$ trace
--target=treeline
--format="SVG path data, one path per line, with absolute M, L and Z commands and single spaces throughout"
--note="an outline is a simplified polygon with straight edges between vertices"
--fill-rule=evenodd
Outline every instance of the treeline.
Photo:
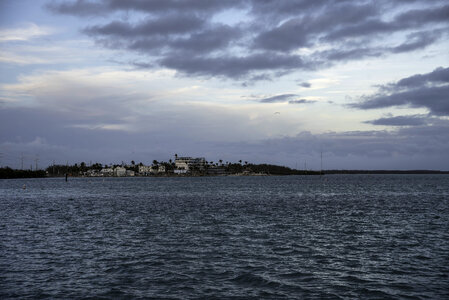
M 323 173 L 328 174 L 449 174 L 449 171 L 429 170 L 324 170 Z
M 249 164 L 245 165 L 235 164 L 231 164 L 232 168 L 230 170 L 231 173 L 239 173 L 246 170 L 250 171 L 254 173 L 262 173 L 272 175 L 318 175 L 322 174 L 318 171 L 296 170 L 288 167 L 268 164 Z M 242 169 L 235 172 L 239 167 L 239 165 Z
M 34 170 L 36 171 L 28 170 L 20 170 L 14 169 L 7 167 L 3 168 L 0 168 L 0 179 L 4 179 L 25 178 L 41 178 L 46 176 L 46 172 L 43 170 Z
M 89 166 L 84 162 L 80 162 L 82 163 L 76 163 L 73 165 L 52 165 L 46 168 L 46 170 L 45 170 L 49 175 L 54 176 L 65 176 L 65 174 L 76 175 L 80 174 L 81 171 L 81 173 L 86 172 L 91 169 L 100 171 L 103 167 L 102 164 L 98 163 L 93 164 Z

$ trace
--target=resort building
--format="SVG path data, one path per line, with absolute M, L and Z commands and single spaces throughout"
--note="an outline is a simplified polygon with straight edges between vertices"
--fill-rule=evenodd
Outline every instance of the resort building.
M 204 170 L 206 163 L 206 162 L 205 158 L 179 157 L 176 156 L 175 161 L 175 173 L 180 174 L 188 172 L 190 172 L 193 170 Z

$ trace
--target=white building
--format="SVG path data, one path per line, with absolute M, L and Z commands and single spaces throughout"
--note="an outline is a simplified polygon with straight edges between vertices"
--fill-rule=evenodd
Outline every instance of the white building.
M 126 176 L 126 169 L 123 167 L 122 167 L 119 166 L 114 169 L 114 176 L 120 177 L 125 176 Z
M 174 172 L 176 174 L 186 174 L 187 172 L 187 170 L 183 169 L 175 169 Z
M 188 172 L 192 170 L 203 170 L 205 166 L 206 163 L 205 158 L 201 158 L 183 157 L 176 157 L 175 160 L 175 173 L 180 174 L 178 173 L 183 173 Z M 176 172 L 176 170 L 183 170 L 186 172 Z
M 139 174 L 142 175 L 146 176 L 147 175 L 154 174 L 165 173 L 166 171 L 166 169 L 164 165 L 160 165 L 158 166 L 154 165 L 150 166 L 141 165 L 143 166 L 139 166 Z
M 150 174 L 151 172 L 151 166 L 139 165 L 138 170 L 138 171 L 140 175 L 145 175 L 143 176 Z
M 103 168 L 100 172 L 101 175 L 104 176 L 113 176 L 114 174 L 114 170 L 111 168 Z

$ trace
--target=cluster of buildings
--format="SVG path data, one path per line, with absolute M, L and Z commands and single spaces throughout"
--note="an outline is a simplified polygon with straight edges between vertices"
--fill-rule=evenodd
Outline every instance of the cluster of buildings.
M 83 175 L 93 177 L 116 177 L 139 176 L 149 176 L 158 175 L 175 174 L 179 175 L 206 171 L 211 174 L 224 174 L 225 172 L 224 167 L 214 166 L 208 166 L 208 164 L 204 157 L 197 158 L 189 157 L 179 157 L 175 154 L 175 159 L 173 163 L 155 163 L 151 165 L 145 165 L 141 164 L 137 165 L 132 165 L 118 166 L 111 168 L 107 167 L 100 170 L 89 170 Z
M 111 177 L 113 176 L 118 177 L 135 176 L 135 171 L 128 169 L 122 166 L 118 166 L 114 168 L 104 168 L 99 171 L 95 172 L 95 170 L 90 170 L 87 172 L 91 171 L 90 177 L 91 176 L 96 176 Z
M 183 174 L 188 173 L 194 171 L 202 171 L 204 170 L 206 166 L 206 162 L 205 158 L 180 157 L 179 158 L 176 154 L 175 159 L 175 166 L 174 173 L 177 174 Z

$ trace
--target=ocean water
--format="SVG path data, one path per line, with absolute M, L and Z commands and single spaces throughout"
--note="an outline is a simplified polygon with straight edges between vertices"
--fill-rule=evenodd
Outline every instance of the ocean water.
M 155 178 L 70 178 L 66 183 L 63 178 L 50 179 L 0 180 L 0 299 L 34 299 L 54 298 L 77 299 L 195 299 L 199 298 L 268 299 L 296 298 L 317 299 L 449 299 L 449 175 L 328 175 L 321 178 L 310 176 Z

